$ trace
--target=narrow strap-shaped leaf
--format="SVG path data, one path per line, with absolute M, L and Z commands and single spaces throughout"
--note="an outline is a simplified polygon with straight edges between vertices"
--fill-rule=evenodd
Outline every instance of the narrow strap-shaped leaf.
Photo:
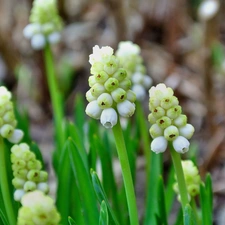
M 96 196 L 91 182 L 91 178 L 87 171 L 83 161 L 79 150 L 70 137 L 67 142 L 68 142 L 69 150 L 70 161 L 74 175 L 75 175 L 77 183 L 79 189 L 79 193 L 81 197 L 83 203 L 84 211 L 83 211 L 87 224 L 98 224 L 99 220 L 99 214 L 97 206 Z
M 184 212 L 184 225 L 195 225 L 197 224 L 196 221 L 193 211 L 190 205 L 188 203 L 185 207 Z
M 158 214 L 160 217 L 162 221 L 162 224 L 166 225 L 168 224 L 167 219 L 166 207 L 165 202 L 165 196 L 163 180 L 161 176 L 158 178 L 157 193 L 157 198 L 158 202 L 157 200 L 158 208 Z
M 207 197 L 208 206 L 211 213 L 209 214 L 212 216 L 213 206 L 213 193 L 212 182 L 211 175 L 209 174 L 206 175 L 205 185 L 205 189 Z M 211 217 L 211 222 L 212 220 L 212 219 Z
M 107 208 L 105 201 L 103 200 L 100 207 L 100 212 L 99 225 L 109 225 L 108 211 Z
M 9 223 L 5 215 L 6 214 L 2 212 L 4 211 L 0 208 L 0 223 L 2 220 L 2 224 L 7 225 L 9 225 Z
M 68 221 L 70 225 L 76 225 L 75 221 L 70 217 L 68 217 Z
M 183 211 L 181 206 L 180 209 L 179 209 L 176 217 L 176 221 L 175 221 L 174 225 L 179 225 L 183 224 Z
M 107 198 L 104 190 L 101 184 L 97 174 L 95 171 L 91 170 L 92 181 L 94 188 L 96 194 L 99 202 L 100 204 L 103 200 L 107 206 L 107 207 L 109 211 L 109 213 L 111 217 L 112 221 L 115 225 L 119 225 L 119 224 L 113 211 L 111 208 L 111 207 Z

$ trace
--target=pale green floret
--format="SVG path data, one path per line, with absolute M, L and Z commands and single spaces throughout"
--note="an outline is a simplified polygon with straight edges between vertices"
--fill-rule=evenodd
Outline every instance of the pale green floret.
M 27 168 L 30 170 L 36 169 L 40 170 L 42 166 L 41 167 L 41 162 L 37 160 L 35 158 L 30 160 L 27 162 Z
M 123 102 L 126 98 L 126 92 L 125 90 L 121 88 L 117 88 L 117 89 L 111 92 L 111 95 L 114 101 L 117 103 Z
M 38 182 L 40 181 L 40 170 L 30 170 L 27 175 L 27 178 L 29 181 Z
M 163 107 L 165 109 L 169 109 L 173 106 L 177 106 L 179 102 L 178 101 L 176 97 L 174 96 L 172 96 L 168 97 L 166 96 L 162 98 L 160 103 L 161 107 Z
M 164 116 L 165 116 L 166 112 L 165 111 L 162 107 L 159 106 L 157 107 L 153 110 L 152 111 L 152 115 L 156 118 L 154 119 L 158 119 Z
M 97 101 L 97 102 L 99 106 L 101 109 L 105 109 L 111 107 L 113 103 L 113 100 L 110 94 L 106 93 L 101 94 L 98 98 Z
M 178 106 L 174 106 L 167 110 L 166 115 L 172 119 L 174 119 L 178 118 L 181 114 L 182 110 L 181 106 L 177 105 Z
M 160 136 L 163 136 L 163 129 L 160 128 L 157 124 L 153 124 L 149 130 L 149 132 L 151 136 L 153 139 Z
M 26 164 L 25 160 L 21 159 L 19 159 L 15 158 L 14 162 L 12 163 L 14 163 L 12 167 L 13 170 L 17 170 L 25 167 L 26 165 Z
M 0 132 L 1 136 L 5 138 L 9 138 L 13 133 L 14 129 L 13 126 L 9 125 L 10 124 L 6 124 L 4 125 L 0 128 Z
M 2 117 L 5 123 L 10 123 L 14 121 L 15 119 L 14 113 L 11 111 L 9 111 L 5 113 L 3 117 Z
M 100 95 L 101 94 L 105 92 L 105 88 L 102 84 L 96 83 L 91 87 L 91 89 L 90 90 L 92 95 L 95 97 L 99 97 Z
M 90 70 L 90 73 L 94 75 L 95 74 L 100 72 L 103 71 L 104 67 L 104 64 L 100 62 L 95 62 L 92 66 Z
M 90 87 L 93 87 L 94 84 L 96 84 L 96 80 L 94 75 L 90 76 L 89 75 L 88 82 L 88 83 Z
M 176 119 L 173 120 L 173 124 L 178 127 L 182 127 L 186 125 L 187 123 L 187 116 L 183 114 L 179 115 Z
M 156 124 L 162 129 L 164 129 L 171 125 L 171 123 L 172 123 L 170 118 L 165 116 L 164 116 L 160 118 L 156 121 Z
M 191 124 L 187 124 L 184 126 L 179 128 L 179 131 L 181 135 L 188 139 L 189 139 L 193 136 L 195 128 L 194 130 L 194 128 Z
M 133 103 L 136 101 L 136 95 L 132 90 L 128 90 L 127 93 L 127 100 L 128 100 Z
M 98 99 L 92 95 L 90 90 L 89 89 L 86 93 L 86 98 L 88 102 L 90 102 Z
M 27 183 L 26 181 L 23 188 L 25 192 L 28 192 L 36 190 L 37 187 L 35 182 L 31 181 L 27 181 Z
M 21 169 L 13 171 L 13 176 L 16 177 L 23 179 L 27 179 L 27 175 L 28 171 L 27 169 Z
M 151 112 L 148 116 L 148 120 L 150 123 L 152 125 L 156 123 L 156 118 L 154 117 L 152 113 Z
M 117 79 L 118 81 L 122 81 L 123 80 L 127 77 L 127 73 L 125 69 L 121 68 L 119 68 L 113 75 L 113 77 Z
M 119 67 L 119 60 L 113 55 L 111 56 L 110 56 L 108 60 L 104 63 L 104 71 L 108 73 L 108 74 L 112 76 L 116 71 Z
M 119 83 L 119 87 L 122 88 L 127 91 L 129 89 L 130 89 L 132 84 L 131 83 L 130 79 L 126 78 Z
M 13 186 L 17 189 L 19 189 L 23 188 L 24 184 L 25 184 L 25 180 L 23 179 L 21 179 L 17 177 L 16 177 L 14 178 L 13 178 L 12 182 Z
M 149 106 L 149 110 L 151 111 L 155 110 L 153 109 L 157 107 L 160 106 L 160 99 L 156 98 L 157 97 L 152 97 L 151 99 L 150 97 Z
M 105 83 L 104 85 L 106 90 L 110 92 L 111 92 L 117 88 L 118 88 L 119 84 L 119 82 L 116 78 L 110 77 Z
M 94 74 L 95 80 L 96 81 L 100 83 L 105 83 L 103 82 L 108 81 L 106 80 L 110 77 L 108 75 L 105 71 L 101 70 L 103 71 L 99 71 L 99 72 Z
M 179 131 L 178 131 L 177 127 L 176 127 L 172 125 L 168 127 L 164 130 L 164 136 L 168 141 L 172 141 L 176 139 L 179 135 Z

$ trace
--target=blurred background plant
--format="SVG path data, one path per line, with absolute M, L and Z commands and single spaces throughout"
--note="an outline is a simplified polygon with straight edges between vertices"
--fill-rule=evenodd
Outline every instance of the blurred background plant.
M 200 174 L 203 178 L 208 170 L 212 174 L 214 198 L 215 224 L 221 225 L 225 223 L 224 213 L 225 209 L 224 201 L 225 197 L 225 153 L 224 149 L 225 133 L 225 90 L 225 60 L 224 56 L 225 32 L 225 2 L 221 0 L 188 0 L 130 0 L 126 1 L 112 0 L 103 1 L 91 0 L 58 0 L 59 13 L 65 23 L 61 42 L 53 47 L 56 69 L 57 80 L 64 99 L 66 116 L 71 119 L 74 115 L 74 97 L 80 93 L 85 94 L 88 89 L 88 81 L 90 66 L 87 58 L 92 51 L 92 47 L 96 44 L 103 46 L 107 45 L 117 49 L 120 41 L 130 40 L 139 45 L 147 72 L 152 78 L 154 84 L 162 82 L 173 88 L 190 122 L 195 128 L 195 133 L 192 139 L 192 147 L 189 153 L 190 157 L 194 157 L 200 169 Z M 50 194 L 55 195 L 54 173 L 51 168 L 51 155 L 53 148 L 53 138 L 52 111 L 48 89 L 42 52 L 32 50 L 30 42 L 23 37 L 23 29 L 28 23 L 32 2 L 28 0 L 0 0 L 0 74 L 1 84 L 5 85 L 15 94 L 18 111 L 26 115 L 30 122 L 30 137 L 25 136 L 26 140 L 34 140 L 40 146 L 50 175 Z M 140 145 L 136 164 L 138 176 L 134 175 L 136 179 L 136 186 L 139 214 L 141 219 L 144 215 L 143 203 L 145 196 L 142 192 L 145 184 L 144 173 L 145 174 L 142 144 Z M 168 153 L 163 155 L 164 168 L 170 168 L 171 161 Z M 18 126 L 28 129 L 28 125 L 24 122 Z M 148 113 L 147 104 L 143 104 L 146 110 L 146 117 Z M 86 104 L 82 98 L 80 103 Z M 164 177 L 170 176 L 165 172 Z M 148 102 L 147 95 L 144 101 Z

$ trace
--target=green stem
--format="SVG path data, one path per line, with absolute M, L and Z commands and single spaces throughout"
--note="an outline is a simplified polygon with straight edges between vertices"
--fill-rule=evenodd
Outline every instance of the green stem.
M 5 161 L 5 152 L 6 150 L 4 146 L 4 142 L 2 137 L 0 137 L 0 182 L 2 194 L 3 199 L 6 212 L 8 220 L 10 225 L 14 225 L 16 224 L 16 220 L 13 208 L 12 200 L 9 186 L 8 181 L 6 168 L 7 168 Z
M 124 183 L 129 212 L 130 220 L 130 224 L 133 225 L 137 225 L 139 224 L 138 219 L 138 215 L 136 203 L 135 193 L 129 164 L 127 152 L 123 136 L 123 134 L 119 120 L 118 119 L 118 123 L 112 128 L 114 136 L 117 149 L 118 155 L 120 161 Z
M 53 110 L 54 123 L 56 132 L 55 134 L 56 138 L 57 146 L 57 151 L 60 151 L 63 147 L 64 142 L 65 140 L 65 136 L 64 136 L 62 124 L 63 124 L 63 114 L 62 101 L 60 93 L 58 89 L 55 74 L 53 58 L 50 46 L 48 45 L 47 45 L 44 50 L 45 65 L 46 69 L 48 85 L 52 104 Z
M 184 212 L 185 207 L 188 203 L 189 205 L 188 194 L 184 177 L 183 169 L 181 163 L 181 159 L 180 154 L 175 151 L 171 143 L 170 144 L 170 151 L 172 158 L 173 163 L 175 170 L 175 171 L 177 178 L 178 185 L 181 198 L 181 202 L 183 211 Z

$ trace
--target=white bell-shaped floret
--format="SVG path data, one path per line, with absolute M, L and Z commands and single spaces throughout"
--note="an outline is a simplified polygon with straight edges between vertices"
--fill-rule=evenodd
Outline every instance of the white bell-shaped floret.
M 156 137 L 151 143 L 151 150 L 157 154 L 160 153 L 165 152 L 167 148 L 168 142 L 165 138 L 166 137 L 161 136 L 160 137 Z
M 102 125 L 108 129 L 108 128 L 112 128 L 113 126 L 117 124 L 118 116 L 116 111 L 114 110 L 116 109 L 110 108 L 106 108 L 108 109 L 104 109 L 101 114 L 100 121 Z
M 34 50 L 39 50 L 43 49 L 46 43 L 46 42 L 45 38 L 43 34 L 35 34 L 31 39 L 31 45 Z
M 131 101 L 126 100 L 122 102 L 117 104 L 117 109 L 119 114 L 124 117 L 128 117 L 132 116 L 135 110 L 135 104 L 130 102 Z
M 173 146 L 176 152 L 180 153 L 184 153 L 188 151 L 189 149 L 190 143 L 186 138 L 182 136 L 178 136 L 173 142 Z
M 37 23 L 33 23 L 29 24 L 24 28 L 23 33 L 24 37 L 28 39 L 31 39 L 33 36 L 34 35 L 41 32 L 41 25 Z
M 9 138 L 7 138 L 9 142 L 14 143 L 15 144 L 20 142 L 24 135 L 23 131 L 19 129 L 15 129 L 12 134 Z
M 55 44 L 60 42 L 61 38 L 61 34 L 58 32 L 54 32 L 50 34 L 49 34 L 47 38 L 49 43 L 51 44 Z
M 24 196 L 25 192 L 23 189 L 17 189 L 14 193 L 14 200 L 17 201 L 21 201 L 22 197 Z
M 135 84 L 132 86 L 132 90 L 136 95 L 137 100 L 141 101 L 144 100 L 146 93 L 145 89 L 142 85 L 138 84 Z
M 194 128 L 191 124 L 186 124 L 186 125 L 180 128 L 179 127 L 179 131 L 180 135 L 188 139 L 190 139 L 193 135 L 195 129 Z
M 85 111 L 87 115 L 95 119 L 99 119 L 102 112 L 102 110 L 99 106 L 97 102 L 97 100 L 95 100 L 89 103 L 88 104 L 86 107 Z

